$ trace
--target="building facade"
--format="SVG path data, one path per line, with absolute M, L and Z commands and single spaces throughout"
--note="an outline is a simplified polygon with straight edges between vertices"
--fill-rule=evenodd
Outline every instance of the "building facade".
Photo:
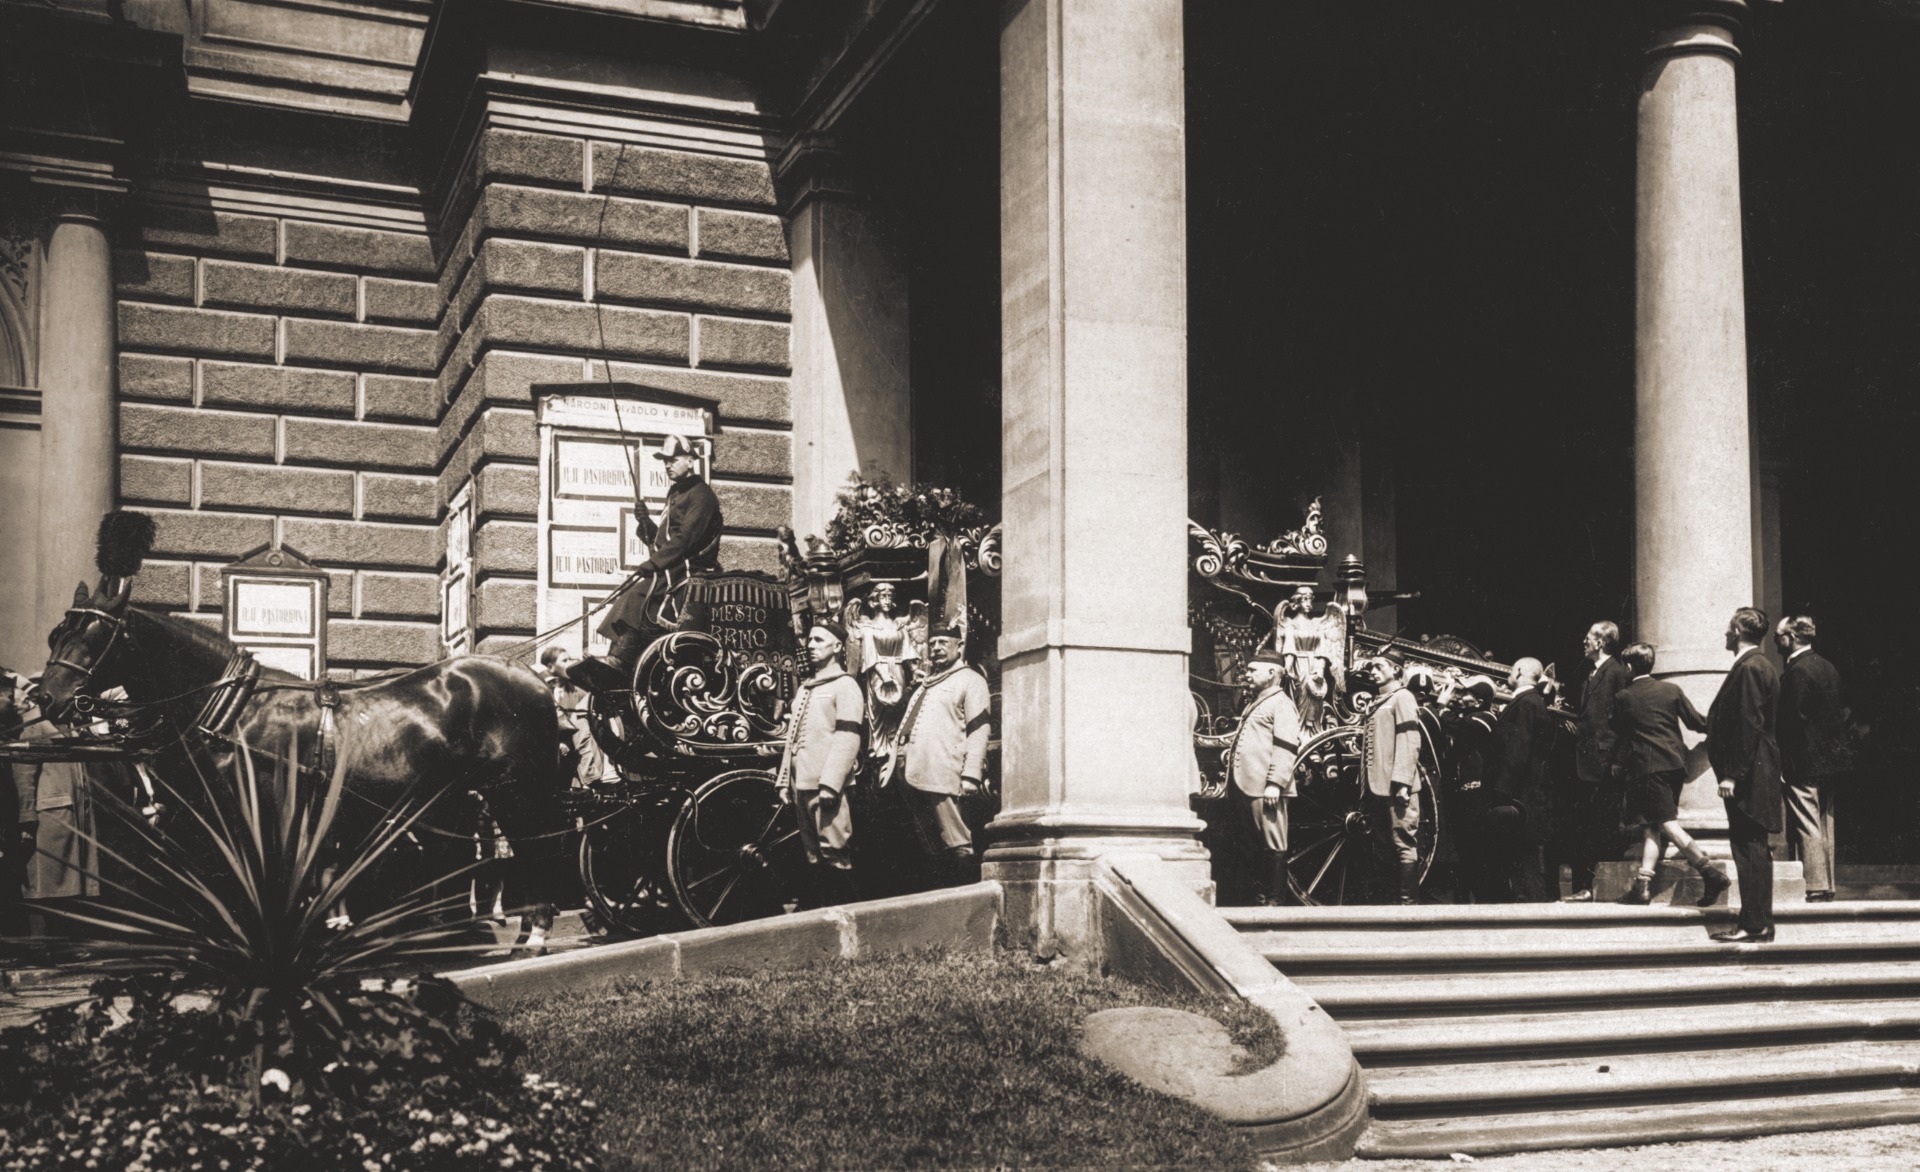
M 1036 933 L 1071 935 L 1086 861 L 1109 849 L 1149 849 L 1202 874 L 1186 799 L 1186 518 L 1264 539 L 1323 497 L 1334 557 L 1363 556 L 1376 593 L 1419 594 L 1373 612 L 1374 626 L 1457 631 L 1503 655 L 1569 660 L 1587 623 L 1609 617 L 1661 647 L 1661 668 L 1704 704 L 1726 663 L 1718 638 L 1734 606 L 1816 610 L 1865 676 L 1913 639 L 1872 625 L 1888 583 L 1860 584 L 1893 529 L 1836 503 L 1901 497 L 1896 455 L 1913 434 L 1912 239 L 1896 227 L 1916 170 L 1890 134 L 1912 116 L 1915 17 L 1893 0 L 1665 0 L 1644 5 L 1239 4 L 1188 0 L 312 0 L 0 3 L 11 54 L 0 176 L 4 229 L 0 579 L 13 585 L 0 660 L 28 670 L 90 561 L 93 523 L 116 504 L 153 512 L 161 538 L 138 601 L 224 623 L 223 567 L 263 546 L 291 549 L 326 573 L 328 668 L 347 673 L 430 661 L 452 649 L 514 649 L 617 581 L 627 555 L 617 506 L 584 484 L 619 485 L 628 423 L 609 384 L 634 385 L 704 440 L 727 520 L 726 565 L 774 570 L 778 526 L 820 532 L 849 473 L 953 484 L 1004 521 L 1005 807 L 989 857 L 1029 905 Z

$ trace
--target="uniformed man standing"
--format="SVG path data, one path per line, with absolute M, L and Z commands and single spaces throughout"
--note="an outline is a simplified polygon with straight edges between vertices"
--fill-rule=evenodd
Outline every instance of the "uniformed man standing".
M 1288 837 L 1287 800 L 1294 795 L 1293 771 L 1301 740 L 1301 719 L 1298 709 L 1282 685 L 1286 660 L 1280 652 L 1260 651 L 1251 658 L 1246 669 L 1247 682 L 1256 694 L 1242 715 L 1231 753 L 1231 780 L 1246 801 L 1268 861 L 1263 904 L 1279 904 L 1286 898 Z
M 1377 700 L 1368 715 L 1364 731 L 1365 813 L 1378 857 L 1396 870 L 1398 878 L 1397 902 L 1406 906 L 1416 903 L 1420 884 L 1418 841 L 1422 797 L 1419 765 L 1421 734 L 1416 701 L 1403 681 L 1404 662 L 1390 654 L 1372 661 L 1372 674 L 1379 690 Z
M 962 659 L 964 631 L 950 626 L 931 630 L 927 649 L 933 671 L 914 692 L 901 723 L 900 742 L 906 788 L 900 793 L 923 849 L 934 862 L 938 880 L 945 886 L 972 882 L 978 877 L 971 836 L 956 798 L 980 793 L 990 730 L 990 695 L 986 679 Z
M 650 556 L 638 566 L 611 605 L 597 632 L 611 641 L 607 655 L 585 658 L 572 666 L 569 679 L 600 692 L 630 688 L 635 664 L 647 645 L 671 626 L 685 600 L 685 586 L 691 573 L 717 571 L 723 520 L 716 493 L 700 476 L 697 454 L 685 437 L 670 434 L 654 458 L 664 461 L 671 484 L 660 524 L 654 525 L 644 508 L 636 510 L 636 521 Z
M 790 712 L 788 736 L 776 783 L 784 796 L 797 807 L 799 831 L 805 853 L 817 880 L 818 904 L 845 903 L 854 897 L 849 848 L 853 829 L 847 794 L 857 767 L 865 723 L 865 702 L 859 683 L 845 671 L 841 660 L 847 635 L 838 622 L 821 618 L 808 629 L 807 650 L 814 675 L 801 685 Z

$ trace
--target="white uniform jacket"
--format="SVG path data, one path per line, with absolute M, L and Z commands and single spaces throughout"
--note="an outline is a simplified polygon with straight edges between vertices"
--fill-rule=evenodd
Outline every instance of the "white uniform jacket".
M 804 682 L 794 700 L 787 742 L 780 769 L 779 786 L 808 792 L 823 788 L 843 792 L 852 780 L 865 727 L 864 696 L 856 679 L 842 670 L 830 676 L 817 676 Z
M 1283 689 L 1277 686 L 1255 698 L 1244 713 L 1232 748 L 1231 775 L 1235 786 L 1247 797 L 1261 797 L 1267 785 L 1278 785 L 1286 796 L 1293 796 L 1293 771 L 1301 740 L 1300 718 L 1297 707 Z
M 961 777 L 981 780 L 990 732 L 990 694 L 985 678 L 966 664 L 959 664 L 926 679 L 914 693 L 902 722 L 900 738 L 905 762 L 905 779 L 911 787 L 926 792 L 953 795 L 961 793 Z
M 1370 792 L 1381 797 L 1390 796 L 1393 785 L 1403 784 L 1416 791 L 1421 788 L 1419 765 L 1422 737 L 1417 702 L 1411 692 L 1403 686 L 1396 689 L 1378 702 L 1368 714 L 1364 737 L 1366 782 Z

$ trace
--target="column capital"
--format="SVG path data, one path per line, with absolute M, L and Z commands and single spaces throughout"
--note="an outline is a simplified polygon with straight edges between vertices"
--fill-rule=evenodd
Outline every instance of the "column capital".
M 1648 7 L 1653 32 L 1644 52 L 1650 61 L 1672 56 L 1706 53 L 1719 54 L 1737 60 L 1741 54 L 1735 38 L 1755 11 L 1785 2 L 1781 0 L 1650 0 Z
M 102 211 L 90 206 L 76 205 L 58 211 L 52 216 L 52 221 L 56 226 L 62 224 L 74 224 L 90 226 L 105 232 L 109 226 L 109 219 Z

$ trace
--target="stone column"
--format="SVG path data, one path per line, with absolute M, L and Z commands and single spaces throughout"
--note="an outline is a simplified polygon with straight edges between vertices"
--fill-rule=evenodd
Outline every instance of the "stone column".
M 117 479 L 115 387 L 115 332 L 110 248 L 103 222 L 90 214 L 69 213 L 58 217 L 46 249 L 41 303 L 40 382 L 42 395 L 36 620 L 41 631 L 51 631 L 71 603 L 75 583 L 98 577 L 93 562 L 94 536 L 103 514 L 115 506 Z
M 1737 22 L 1747 6 L 1740 0 L 1697 0 L 1659 5 L 1662 18 L 1646 53 L 1638 106 L 1636 423 L 1635 430 L 1636 539 L 1634 636 L 1657 646 L 1657 674 L 1680 685 L 1704 712 L 1730 662 L 1722 637 L 1733 609 L 1755 603 L 1754 534 L 1736 105 Z M 1699 776 L 1682 796 L 1683 820 L 1704 829 L 1725 828 L 1725 815 L 1708 776 Z
M 986 873 L 1008 885 L 1007 919 L 1016 936 L 1042 953 L 1093 955 L 1097 925 L 1089 877 L 1096 857 L 1117 850 L 1152 852 L 1171 861 L 1199 889 L 1207 884 L 1206 856 L 1185 794 L 1189 769 L 1185 544 L 1187 496 L 1182 0 L 1008 0 L 1001 32 L 1002 362 L 1005 571 L 1002 590 L 1002 815 L 990 826 Z
M 835 495 L 853 472 L 872 480 L 885 474 L 900 483 L 912 480 L 912 404 L 909 362 L 908 277 L 901 241 L 886 207 L 871 194 L 845 180 L 845 166 L 832 148 L 809 142 L 788 165 L 804 174 L 803 188 L 788 214 L 788 231 L 793 270 L 793 369 L 791 385 L 794 430 L 793 527 L 800 536 L 823 533 L 835 507 Z

